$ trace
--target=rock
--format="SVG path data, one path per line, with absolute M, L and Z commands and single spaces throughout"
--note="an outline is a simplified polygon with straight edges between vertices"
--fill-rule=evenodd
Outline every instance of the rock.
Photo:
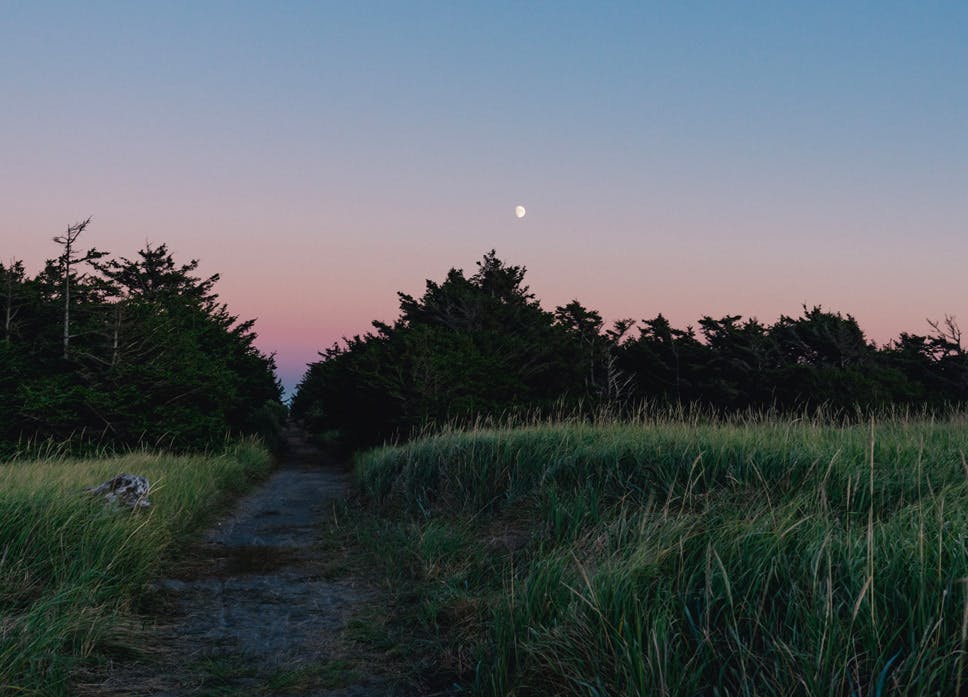
M 151 505 L 148 499 L 149 487 L 149 482 L 147 478 L 139 475 L 119 474 L 119 475 L 95 487 L 90 487 L 85 490 L 93 496 L 102 496 L 108 503 L 115 503 L 133 509 L 147 508 Z

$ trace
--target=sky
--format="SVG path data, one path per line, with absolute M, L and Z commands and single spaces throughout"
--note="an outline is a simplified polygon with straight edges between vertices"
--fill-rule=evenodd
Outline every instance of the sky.
M 769 322 L 813 304 L 854 315 L 871 339 L 883 344 L 903 331 L 928 333 L 927 319 L 953 315 L 968 322 L 968 3 L 960 2 L 375 2 L 0 2 L 0 259 L 22 258 L 33 272 L 58 251 L 50 238 L 92 214 L 85 243 L 130 258 L 147 242 L 168 244 L 180 262 L 198 257 L 204 273 L 221 273 L 218 292 L 240 318 L 257 318 L 258 346 L 277 355 L 281 380 L 291 389 L 319 349 L 397 316 L 397 291 L 420 294 L 426 279 L 441 280 L 451 266 L 468 270 L 492 247 L 506 262 L 528 267 L 527 282 L 548 310 L 576 298 L 608 319 L 666 317 L 682 328 L 707 315 L 741 314 Z

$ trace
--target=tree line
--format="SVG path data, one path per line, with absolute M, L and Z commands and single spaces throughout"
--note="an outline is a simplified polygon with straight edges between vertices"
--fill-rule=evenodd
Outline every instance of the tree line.
M 675 328 L 662 314 L 643 320 L 622 319 L 606 327 L 600 313 L 574 301 L 548 312 L 524 283 L 526 268 L 505 263 L 492 251 L 484 256 L 471 276 L 452 268 L 442 282 L 427 281 L 422 298 L 399 293 L 400 316 L 391 324 L 373 321 L 374 331 L 348 338 L 323 351 L 301 380 L 291 406 L 293 416 L 302 419 L 314 433 L 341 436 L 354 446 L 403 437 L 428 423 L 524 411 L 634 409 L 643 402 L 698 407 L 723 413 L 744 410 L 799 410 L 821 408 L 845 414 L 897 405 L 937 411 L 968 402 L 968 359 L 958 325 L 952 317 L 931 324 L 929 334 L 904 333 L 883 347 L 869 341 L 853 316 L 805 305 L 799 317 L 782 316 L 772 325 L 738 315 L 700 318 L 697 327 Z
M 84 446 L 132 447 L 146 445 L 178 449 L 197 449 L 220 445 L 228 433 L 258 433 L 274 439 L 284 413 L 274 359 L 255 348 L 254 321 L 239 321 L 219 299 L 214 287 L 220 276 L 197 277 L 198 260 L 178 265 L 165 244 L 148 244 L 132 259 L 113 257 L 95 248 L 83 249 L 80 242 L 90 223 L 89 217 L 53 239 L 60 251 L 34 277 L 27 274 L 23 261 L 14 259 L 0 265 L 0 454 L 49 439 Z

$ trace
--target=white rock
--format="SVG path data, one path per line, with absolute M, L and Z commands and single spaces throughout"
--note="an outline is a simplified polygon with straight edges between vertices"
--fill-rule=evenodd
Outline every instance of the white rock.
M 132 509 L 148 508 L 151 504 L 148 499 L 149 487 L 149 480 L 145 476 L 126 474 L 119 475 L 95 487 L 90 487 L 85 490 L 93 496 L 102 496 L 107 502 L 120 504 Z

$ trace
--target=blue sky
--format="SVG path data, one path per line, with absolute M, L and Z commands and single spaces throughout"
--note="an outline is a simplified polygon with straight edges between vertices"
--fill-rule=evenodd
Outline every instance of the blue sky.
M 129 256 L 148 238 L 223 274 L 222 295 L 242 317 L 259 317 L 260 345 L 277 352 L 289 385 L 319 348 L 395 314 L 396 291 L 418 292 L 425 278 L 441 278 L 450 266 L 469 266 L 492 246 L 510 262 L 528 265 L 530 285 L 550 308 L 576 297 L 610 317 L 667 315 L 682 326 L 705 314 L 741 313 L 769 321 L 815 302 L 851 313 L 881 343 L 903 330 L 924 332 L 926 317 L 968 313 L 964 274 L 968 209 L 968 5 L 961 3 L 464 3 L 8 2 L 0 4 L 0 174 L 3 178 L 0 255 L 24 257 L 33 269 L 54 252 L 48 240 L 69 223 L 93 213 L 90 243 Z M 516 203 L 528 205 L 528 217 L 518 222 L 511 213 Z

